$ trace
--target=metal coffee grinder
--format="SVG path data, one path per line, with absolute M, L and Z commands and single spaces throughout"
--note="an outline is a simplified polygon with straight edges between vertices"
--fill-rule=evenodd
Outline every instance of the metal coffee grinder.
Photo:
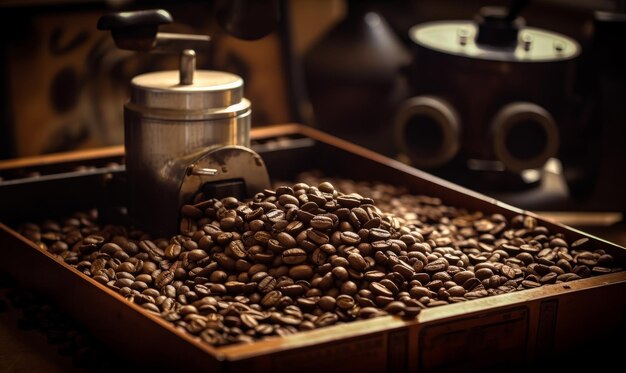
M 199 191 L 214 198 L 251 196 L 269 186 L 269 178 L 263 159 L 250 148 L 250 126 L 251 104 L 243 95 L 243 80 L 238 76 L 227 72 L 195 70 L 195 50 L 207 50 L 210 42 L 209 36 L 165 33 L 158 32 L 159 25 L 173 22 L 171 15 L 162 9 L 119 13 L 102 16 L 98 23 L 98 30 L 110 30 L 117 46 L 122 49 L 160 53 L 176 53 L 180 55 L 179 70 L 151 72 L 134 77 L 131 82 L 131 97 L 125 108 L 125 143 L 127 180 L 129 187 L 129 213 L 133 223 L 156 234 L 175 234 L 179 232 L 179 212 L 182 205 L 190 202 Z

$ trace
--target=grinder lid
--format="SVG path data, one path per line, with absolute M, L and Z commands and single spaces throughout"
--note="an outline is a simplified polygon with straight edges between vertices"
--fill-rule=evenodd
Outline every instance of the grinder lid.
M 180 84 L 179 70 L 172 70 L 147 73 L 134 77 L 131 82 L 131 103 L 151 109 L 164 109 L 194 111 L 202 111 L 225 108 L 242 103 L 243 99 L 243 79 L 237 75 L 222 71 L 200 70 L 195 71 L 192 84 Z
M 412 27 L 409 32 L 410 39 L 421 47 L 449 55 L 473 59 L 483 60 L 528 63 L 540 62 L 541 63 L 566 61 L 577 57 L 580 53 L 581 48 L 575 40 L 555 32 L 531 27 L 520 28 L 517 40 L 510 46 L 498 46 L 481 44 L 478 39 L 479 29 L 475 22 L 467 21 L 435 21 L 425 23 Z

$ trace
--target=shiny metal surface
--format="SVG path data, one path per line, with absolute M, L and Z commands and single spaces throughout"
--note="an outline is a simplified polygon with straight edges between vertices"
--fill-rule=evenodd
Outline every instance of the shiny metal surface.
M 576 41 L 564 35 L 549 31 L 530 27 L 525 27 L 520 30 L 517 46 L 513 48 L 494 48 L 486 47 L 476 43 L 477 27 L 473 21 L 440 21 L 421 24 L 410 29 L 409 35 L 412 40 L 419 45 L 443 53 L 477 59 L 516 62 L 548 62 L 568 60 L 574 58 L 580 54 L 581 49 Z
M 211 147 L 231 145 L 249 146 L 250 110 L 238 117 L 226 118 L 215 120 L 182 120 L 178 121 L 147 118 L 141 113 L 127 107 L 125 113 L 125 133 L 126 165 L 128 173 L 130 209 L 134 220 L 146 227 L 153 227 L 160 232 L 174 232 L 179 210 L 179 193 L 182 181 L 186 171 L 186 165 L 191 164 Z M 181 167 L 180 161 L 187 163 Z
M 198 70 L 194 72 L 193 84 L 180 84 L 179 70 L 171 70 L 148 73 L 137 76 L 131 80 L 131 103 L 144 107 L 148 110 L 160 109 L 207 111 L 204 118 L 209 118 L 214 114 L 210 111 L 220 111 L 220 115 L 227 115 L 236 116 L 243 109 L 233 107 L 232 111 L 227 108 L 241 103 L 243 98 L 243 80 L 237 75 L 219 71 Z
M 182 52 L 180 56 L 180 60 L 179 83 L 182 85 L 189 85 L 193 84 L 196 65 L 196 54 L 194 50 L 188 49 Z
M 125 136 L 126 162 L 129 191 L 129 210 L 135 223 L 153 232 L 165 234 L 177 234 L 180 203 L 186 198 L 181 197 L 183 181 L 190 167 L 210 155 L 231 154 L 230 159 L 235 159 L 234 153 L 248 154 L 251 150 L 244 148 L 250 146 L 250 102 L 243 97 L 243 79 L 230 73 L 215 71 L 195 71 L 194 77 L 185 76 L 190 70 L 185 72 L 186 63 L 181 63 L 181 71 L 166 71 L 144 74 L 133 78 L 131 100 L 125 107 Z M 257 180 L 255 169 L 237 171 L 232 174 L 253 186 L 259 185 L 261 190 L 269 184 L 263 162 L 260 173 L 265 175 L 265 184 Z M 209 180 L 222 180 L 222 173 L 211 176 L 211 172 L 191 172 L 194 181 Z M 215 151 L 220 146 L 230 150 L 225 153 Z M 199 169 L 211 169 L 212 167 L 200 165 Z M 196 191 L 203 183 L 195 185 Z M 186 187 L 184 196 L 190 193 Z
M 269 175 L 264 162 L 260 155 L 248 148 L 240 146 L 225 146 L 211 149 L 190 164 L 186 161 L 178 162 L 179 166 L 186 167 L 179 195 L 179 205 L 189 203 L 205 183 L 239 179 L 245 180 L 246 194 L 250 196 L 266 188 L 270 185 Z M 215 172 L 197 172 L 210 170 Z

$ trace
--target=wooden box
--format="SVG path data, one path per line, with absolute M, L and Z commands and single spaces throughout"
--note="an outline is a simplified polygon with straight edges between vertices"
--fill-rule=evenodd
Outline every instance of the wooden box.
M 8 224 L 43 217 L 53 217 L 68 211 L 95 206 L 113 193 L 121 193 L 110 180 L 123 175 L 123 148 L 117 148 L 4 162 L 0 163 L 0 175 L 6 178 L 0 182 L 0 216 L 7 224 L 0 224 L 0 247 L 3 252 L 0 268 L 14 277 L 24 286 L 35 288 L 51 297 L 64 309 L 110 347 L 147 367 L 180 369 L 193 368 L 205 371 L 345 371 L 451 371 L 531 365 L 563 359 L 576 368 L 582 359 L 593 364 L 609 361 L 608 352 L 620 347 L 609 342 L 613 337 L 620 341 L 626 330 L 626 271 L 423 310 L 417 318 L 410 320 L 389 316 L 333 326 L 253 343 L 216 348 L 199 342 L 71 267 L 58 261 L 10 228 Z M 499 213 L 509 217 L 526 212 L 463 188 L 308 127 L 284 125 L 253 130 L 254 147 L 263 157 L 273 178 L 288 180 L 303 170 L 320 169 L 327 175 L 383 182 L 405 186 L 412 192 L 441 198 L 446 204 L 489 213 Z M 612 254 L 621 265 L 626 262 L 626 252 L 624 248 L 562 225 L 535 217 L 551 230 L 565 234 L 568 240 L 588 236 L 594 247 Z M 76 172 L 75 165 L 93 166 Z

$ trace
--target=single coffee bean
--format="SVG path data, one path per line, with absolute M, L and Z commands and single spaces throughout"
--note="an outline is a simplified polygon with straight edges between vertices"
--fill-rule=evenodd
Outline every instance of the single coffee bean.
M 296 239 L 289 233 L 285 232 L 282 232 L 278 233 L 277 238 L 278 242 L 287 249 L 296 247 L 297 245 Z
M 404 303 L 399 301 L 393 301 L 386 305 L 384 309 L 384 310 L 390 314 L 394 315 L 400 313 L 404 311 L 406 307 Z
M 375 282 L 370 284 L 369 288 L 374 294 L 387 297 L 392 297 L 393 293 L 383 285 L 377 282 Z
M 556 282 L 557 274 L 553 272 L 549 272 L 540 278 L 539 281 L 542 284 L 552 284 Z
M 434 273 L 444 271 L 447 269 L 448 265 L 447 261 L 444 259 L 438 259 L 429 263 L 423 268 L 426 272 L 430 273 Z
M 307 253 L 304 250 L 297 248 L 285 250 L 282 254 L 282 258 L 284 263 L 289 265 L 293 265 L 300 264 L 306 261 L 307 257 Z
M 491 269 L 487 268 L 481 268 L 475 272 L 476 277 L 480 280 L 483 280 L 493 276 L 493 272 Z
M 292 279 L 297 280 L 306 280 L 311 278 L 314 272 L 313 273 L 313 269 L 310 265 L 306 265 L 302 264 L 301 265 L 297 265 L 290 268 L 289 271 L 289 275 Z
M 400 261 L 400 262 L 392 267 L 392 270 L 400 274 L 404 280 L 410 280 L 415 274 L 415 269 L 408 264 L 403 261 Z
M 314 322 L 313 322 L 316 327 L 323 327 L 335 324 L 338 320 L 338 316 L 333 313 L 327 312 L 317 317 Z
M 538 282 L 529 280 L 523 280 L 521 284 L 524 288 L 533 288 L 541 286 L 542 285 Z
M 282 293 L 279 291 L 273 290 L 269 292 L 262 298 L 261 303 L 264 307 L 269 308 L 276 306 L 280 300 L 281 296 L 282 298 Z
M 391 237 L 390 233 L 386 230 L 381 228 L 373 228 L 369 230 L 369 236 L 372 241 L 385 240 Z
M 276 286 L 277 282 L 275 278 L 266 274 L 265 273 L 265 277 L 262 278 L 258 284 L 258 288 L 261 293 L 267 293 L 273 290 Z M 263 273 L 265 272 L 260 272 Z M 254 281 L 254 276 L 253 279 Z
M 571 248 L 574 249 L 585 247 L 588 243 L 590 241 L 588 237 L 584 237 L 575 241 L 571 244 Z
M 190 262 L 196 262 L 201 260 L 207 257 L 208 255 L 205 251 L 199 249 L 195 250 L 189 251 L 187 257 Z
M 323 245 L 329 243 L 329 236 L 319 231 L 314 229 L 306 230 L 307 234 L 307 238 L 313 242 L 318 245 Z
M 310 223 L 311 227 L 312 227 L 319 230 L 327 230 L 333 228 L 334 224 L 334 222 L 330 217 L 321 215 L 317 215 L 312 218 L 309 223 Z
M 336 298 L 336 306 L 340 308 L 340 309 L 347 310 L 352 309 L 355 305 L 355 299 L 348 295 L 341 295 Z
M 365 270 L 366 269 L 368 265 L 364 258 L 358 253 L 351 253 L 347 258 L 351 268 L 361 272 Z
M 281 292 L 285 295 L 294 298 L 292 297 L 297 297 L 304 293 L 305 290 L 303 286 L 299 284 L 292 284 L 294 285 L 289 285 L 281 287 L 280 288 Z

